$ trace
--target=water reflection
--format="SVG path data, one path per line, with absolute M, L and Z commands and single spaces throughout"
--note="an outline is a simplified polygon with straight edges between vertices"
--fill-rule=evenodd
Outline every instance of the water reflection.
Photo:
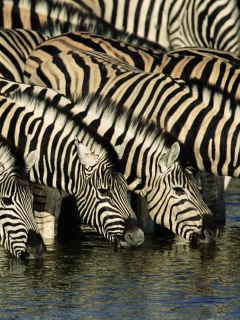
M 43 261 L 22 261 L 15 259 L 2 248 L 0 250 L 0 319 L 97 319 L 240 319 L 240 286 L 239 282 L 240 266 L 240 223 L 239 219 L 240 205 L 235 205 L 235 194 L 228 194 L 228 219 L 226 227 L 222 227 L 220 237 L 215 245 L 192 246 L 181 237 L 165 236 L 148 237 L 142 246 L 133 250 L 119 250 L 115 251 L 111 244 L 93 233 L 88 233 L 85 240 L 69 240 L 65 242 L 61 240 L 47 243 L 48 251 Z

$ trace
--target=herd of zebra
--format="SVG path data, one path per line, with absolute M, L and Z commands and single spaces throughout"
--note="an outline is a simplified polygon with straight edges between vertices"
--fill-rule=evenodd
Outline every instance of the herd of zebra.
M 35 218 L 38 205 L 34 186 L 42 185 L 47 199 L 51 187 L 74 197 L 80 219 L 118 247 L 134 247 L 142 245 L 150 216 L 150 232 L 154 225 L 160 225 L 194 243 L 213 243 L 219 234 L 218 221 L 225 222 L 224 189 L 225 177 L 240 177 L 240 104 L 238 95 L 240 74 L 240 13 L 236 0 L 121 0 L 50 0 L 0 0 L 0 240 L 0 244 L 18 258 L 33 259 L 42 259 L 47 249 Z M 144 198 L 146 210 L 140 206 L 133 207 L 128 191 L 139 200 Z M 202 185 L 200 193 L 198 172 Z

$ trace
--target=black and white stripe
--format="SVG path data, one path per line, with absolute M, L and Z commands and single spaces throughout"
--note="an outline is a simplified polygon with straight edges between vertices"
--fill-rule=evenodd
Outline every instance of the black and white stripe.
M 27 30 L 19 29 L 15 30 L 11 29 L 0 28 L 0 76 L 16 81 L 23 81 L 23 72 L 25 63 L 29 55 L 33 49 L 43 42 L 49 38 L 42 34 L 32 30 Z
M 86 99 L 80 99 L 76 105 L 66 104 L 64 95 L 59 101 L 59 94 L 50 89 L 30 85 L 11 83 L 9 81 L 5 88 L 0 82 L 0 92 L 6 91 L 14 100 L 19 90 L 26 100 L 32 96 L 37 95 L 48 101 L 50 99 L 55 102 L 55 107 L 64 109 L 77 121 L 83 118 L 85 123 L 107 140 L 118 150 L 125 177 L 128 183 L 128 189 L 146 198 L 149 213 L 152 219 L 158 224 L 165 226 L 175 233 L 180 235 L 188 239 L 194 239 L 201 242 L 209 242 L 216 237 L 217 232 L 213 222 L 211 228 L 209 223 L 213 218 L 210 211 L 203 201 L 198 189 L 196 181 L 192 177 L 185 168 L 187 155 L 171 135 L 160 131 L 156 131 L 155 126 L 140 120 L 140 118 L 135 118 L 122 107 L 121 104 L 114 104 L 107 99 L 87 97 Z M 119 145 L 123 147 L 119 150 Z
M 46 248 L 34 218 L 33 211 L 33 198 L 26 181 L 26 173 L 30 170 L 34 163 L 37 155 L 35 151 L 30 152 L 27 157 L 23 158 L 22 154 L 11 141 L 0 135 L 0 245 L 10 252 L 15 256 L 19 258 L 34 259 L 41 259 L 43 256 Z
M 129 34 L 124 31 L 118 31 L 115 27 L 94 14 L 85 10 L 72 5 L 69 3 L 62 3 L 57 1 L 37 0 L 33 1 L 29 0 L 2 0 L 0 3 L 0 27 L 15 29 L 16 28 L 31 29 L 42 33 L 49 36 L 53 36 L 67 32 L 76 31 L 86 31 L 98 34 L 106 35 L 114 39 L 117 39 L 158 50 L 166 50 L 162 46 L 157 43 L 133 34 Z
M 90 9 L 97 15 L 117 28 L 117 29 L 132 33 L 160 44 L 169 50 L 181 47 L 206 47 L 224 50 L 234 52 L 239 52 L 239 12 L 236 0 L 193 0 L 131 0 L 95 0 Z M 86 5 L 89 2 L 85 1 Z

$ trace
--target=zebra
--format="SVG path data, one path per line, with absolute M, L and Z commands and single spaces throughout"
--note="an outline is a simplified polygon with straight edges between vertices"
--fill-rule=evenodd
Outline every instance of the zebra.
M 50 37 L 35 31 L 31 30 L 15 29 L 17 30 L 10 29 L 0 28 L 0 35 L 1 39 L 0 46 L 0 76 L 5 77 L 12 80 L 19 81 L 23 81 L 23 72 L 25 63 L 27 58 L 33 49 L 49 38 Z
M 53 87 L 71 98 L 75 102 L 78 96 L 85 95 L 89 92 L 107 96 L 117 102 L 124 104 L 134 116 L 141 116 L 147 121 L 154 121 L 157 129 L 165 129 L 186 146 L 190 153 L 194 155 L 193 166 L 199 170 L 218 175 L 239 177 L 238 150 L 238 141 L 237 137 L 238 123 L 237 117 L 239 110 L 237 101 L 227 94 L 220 91 L 215 88 L 193 80 L 187 82 L 161 74 L 146 73 L 136 68 L 124 67 L 122 63 L 101 53 L 95 52 L 72 51 L 61 53 L 42 63 L 30 79 L 30 83 L 44 86 Z M 50 74 L 55 74 L 51 79 Z
M 26 259 L 42 259 L 46 250 L 46 247 L 40 233 L 33 215 L 32 196 L 26 181 L 26 175 L 33 165 L 37 155 L 36 151 L 32 151 L 24 158 L 22 154 L 11 141 L 0 135 L 0 245 L 2 246 L 17 258 Z
M 153 1 L 147 0 L 125 0 L 120 1 L 110 0 L 96 0 L 91 2 L 87 9 L 119 29 L 134 34 L 158 43 L 168 50 L 184 47 L 208 47 L 237 53 L 239 50 L 240 36 L 239 11 L 236 0 L 220 0 L 216 2 L 215 0 L 171 0 L 157 0 Z M 85 0 L 86 7 L 90 2 Z
M 78 30 L 107 35 L 112 38 L 113 38 L 137 44 L 140 46 L 144 46 L 161 51 L 167 50 L 157 43 L 126 32 L 117 30 L 116 28 L 94 14 L 85 10 L 84 8 L 80 10 L 69 3 L 65 3 L 63 4 L 56 1 L 38 0 L 33 1 L 29 0 L 0 0 L 0 10 L 1 18 L 0 27 L 13 29 L 17 28 L 30 29 L 40 32 L 50 37 L 71 31 L 78 31 Z
M 145 49 L 105 37 L 83 32 L 76 32 L 74 33 L 69 33 L 51 38 L 32 52 L 26 62 L 24 73 L 24 80 L 27 84 L 30 76 L 41 63 L 62 51 L 79 50 L 97 51 L 102 52 L 147 72 L 151 72 L 158 73 L 162 72 L 175 77 L 180 77 L 187 81 L 191 78 L 198 79 L 218 87 L 220 89 L 226 91 L 238 99 L 239 75 L 239 56 L 235 54 L 220 50 L 205 48 L 182 48 L 166 53 L 155 53 L 149 49 Z M 202 172 L 201 179 L 203 189 L 204 197 L 210 207 L 214 212 L 222 212 L 221 217 L 218 213 L 219 218 L 224 220 L 225 212 L 224 189 L 224 177 L 217 176 Z M 225 181 L 225 189 L 227 184 Z
M 106 98 L 97 95 L 93 97 L 89 96 L 79 100 L 77 105 L 66 104 L 64 95 L 60 101 L 60 94 L 51 89 L 8 81 L 0 81 L 0 93 L 9 95 L 14 100 L 20 93 L 27 100 L 36 95 L 41 96 L 43 100 L 59 101 L 56 107 L 68 111 L 69 115 L 74 114 L 76 121 L 82 117 L 86 120 L 86 124 L 110 142 L 115 149 L 119 144 L 124 146 L 119 155 L 125 178 L 128 184 L 128 189 L 146 198 L 148 205 L 148 212 L 154 222 L 168 228 L 173 232 L 191 241 L 204 242 L 210 242 L 216 238 L 218 233 L 213 217 L 209 209 L 203 201 L 196 182 L 188 171 L 187 153 L 172 136 L 165 132 L 157 132 L 154 125 L 147 124 L 139 118 L 129 120 L 128 112 L 120 105 L 113 104 Z
M 74 120 L 68 119 L 64 112 L 56 111 L 49 102 L 36 97 L 19 102 L 6 97 L 5 95 L 1 95 L 0 112 L 0 128 L 2 134 L 14 142 L 23 153 L 27 153 L 32 149 L 37 150 L 38 156 L 30 172 L 30 180 L 35 183 L 44 184 L 64 191 L 75 196 L 79 214 L 83 221 L 117 246 L 127 247 L 138 246 L 144 241 L 144 234 L 128 201 L 126 181 L 121 173 L 117 154 L 110 144 L 83 124 L 76 124 Z M 1 85 L 7 83 L 6 79 L 1 79 Z

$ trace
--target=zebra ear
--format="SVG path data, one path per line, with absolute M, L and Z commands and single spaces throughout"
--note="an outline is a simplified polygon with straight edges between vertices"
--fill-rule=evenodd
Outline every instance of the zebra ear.
M 88 147 L 81 143 L 79 141 L 76 137 L 75 139 L 75 144 L 77 148 L 78 156 L 80 160 L 80 163 L 88 168 L 89 167 L 91 167 L 97 164 L 97 155 L 94 154 Z
M 31 152 L 24 158 L 25 164 L 25 169 L 26 173 L 30 171 L 30 170 L 34 164 L 36 160 L 37 156 L 37 151 L 35 150 Z
M 180 146 L 178 142 L 175 142 L 171 147 L 169 151 L 161 157 L 160 162 L 160 166 L 163 172 L 173 164 L 177 160 L 180 153 Z

